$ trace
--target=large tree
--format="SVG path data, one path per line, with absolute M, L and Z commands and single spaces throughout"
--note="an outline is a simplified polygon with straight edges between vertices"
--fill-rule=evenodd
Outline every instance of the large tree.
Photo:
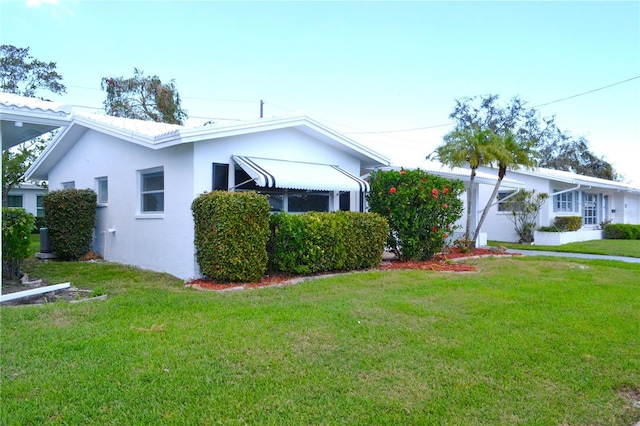
M 62 77 L 56 70 L 56 62 L 44 62 L 33 58 L 29 53 L 29 48 L 20 48 L 10 45 L 1 45 L 0 50 L 0 88 L 3 92 L 16 94 L 22 96 L 44 98 L 38 93 L 42 90 L 57 94 L 62 94 L 66 92 L 66 87 L 61 83 Z M 7 207 L 8 192 L 24 180 L 24 176 L 27 170 L 53 135 L 49 134 L 48 136 L 35 138 L 9 150 L 3 151 L 2 156 L 3 175 L 2 180 L 2 205 Z
M 183 124 L 187 117 L 186 113 L 181 107 L 181 101 L 173 80 L 163 84 L 158 76 L 145 76 L 142 70 L 135 68 L 133 78 L 115 77 L 104 77 L 101 81 L 101 88 L 107 92 L 107 98 L 103 104 L 107 115 L 174 124 Z
M 61 83 L 62 77 L 56 70 L 56 62 L 44 62 L 34 58 L 29 53 L 29 48 L 20 48 L 10 45 L 0 45 L 0 91 L 28 97 L 37 97 L 37 91 L 43 89 L 56 94 L 62 94 L 66 92 L 66 87 Z
M 465 235 L 465 243 L 471 247 L 475 244 L 483 223 L 496 196 L 502 181 L 509 169 L 516 169 L 521 166 L 530 166 L 534 164 L 536 152 L 536 144 L 547 136 L 554 125 L 552 120 L 539 120 L 536 110 L 528 109 L 519 98 L 515 98 L 506 106 L 498 105 L 498 95 L 490 95 L 482 97 L 466 98 L 456 101 L 456 105 L 450 117 L 456 121 L 454 129 L 444 137 L 443 144 L 436 148 L 435 153 L 443 163 L 452 166 L 460 166 L 466 163 L 472 169 L 467 196 L 467 221 Z M 498 167 L 498 178 L 492 194 L 484 208 L 481 216 L 471 237 L 471 223 L 473 191 L 476 169 L 480 166 Z M 477 135 L 483 135 L 481 140 Z

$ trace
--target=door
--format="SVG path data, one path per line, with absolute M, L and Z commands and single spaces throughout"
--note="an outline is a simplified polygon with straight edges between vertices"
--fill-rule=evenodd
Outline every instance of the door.
M 583 226 L 589 226 L 598 224 L 597 204 L 597 194 L 586 193 L 585 195 L 583 207 Z

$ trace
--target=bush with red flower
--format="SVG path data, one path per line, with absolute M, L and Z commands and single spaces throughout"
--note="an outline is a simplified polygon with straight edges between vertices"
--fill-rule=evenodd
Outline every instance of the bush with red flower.
M 378 170 L 371 173 L 371 189 L 367 197 L 370 211 L 375 212 L 387 218 L 391 230 L 387 239 L 387 246 L 402 260 L 427 260 L 440 251 L 454 228 L 456 221 L 463 216 L 463 204 L 459 197 L 464 190 L 463 181 L 446 179 L 419 169 L 385 171 Z

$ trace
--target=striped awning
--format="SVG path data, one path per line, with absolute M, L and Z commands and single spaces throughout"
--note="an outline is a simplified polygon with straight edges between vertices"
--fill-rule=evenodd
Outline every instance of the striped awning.
M 367 182 L 352 174 L 336 165 L 332 165 L 262 158 L 241 156 L 232 156 L 233 160 L 254 180 L 258 186 L 276 188 L 327 191 L 350 191 L 365 192 L 369 190 L 369 186 Z

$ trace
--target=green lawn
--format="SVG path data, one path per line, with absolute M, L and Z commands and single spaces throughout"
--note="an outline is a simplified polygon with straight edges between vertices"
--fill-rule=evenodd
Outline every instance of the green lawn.
M 581 253 L 634 257 L 640 257 L 640 240 L 593 240 L 566 244 L 558 246 L 547 246 L 490 241 L 487 243 L 491 246 L 503 246 L 513 249 L 551 251 Z
M 600 425 L 630 425 L 640 420 L 640 410 L 622 395 L 640 395 L 640 303 L 639 290 L 640 265 L 617 262 L 527 257 L 476 259 L 477 273 L 462 274 L 415 271 L 369 272 L 322 279 L 293 286 L 227 293 L 205 293 L 182 287 L 182 282 L 171 277 L 117 265 L 89 263 L 27 262 L 28 273 L 55 282 L 71 281 L 80 288 L 101 289 L 110 295 L 106 301 L 71 304 L 63 302 L 37 307 L 2 307 L 1 360 L 1 425 L 50 424 L 133 424 L 238 425 L 305 424 Z

